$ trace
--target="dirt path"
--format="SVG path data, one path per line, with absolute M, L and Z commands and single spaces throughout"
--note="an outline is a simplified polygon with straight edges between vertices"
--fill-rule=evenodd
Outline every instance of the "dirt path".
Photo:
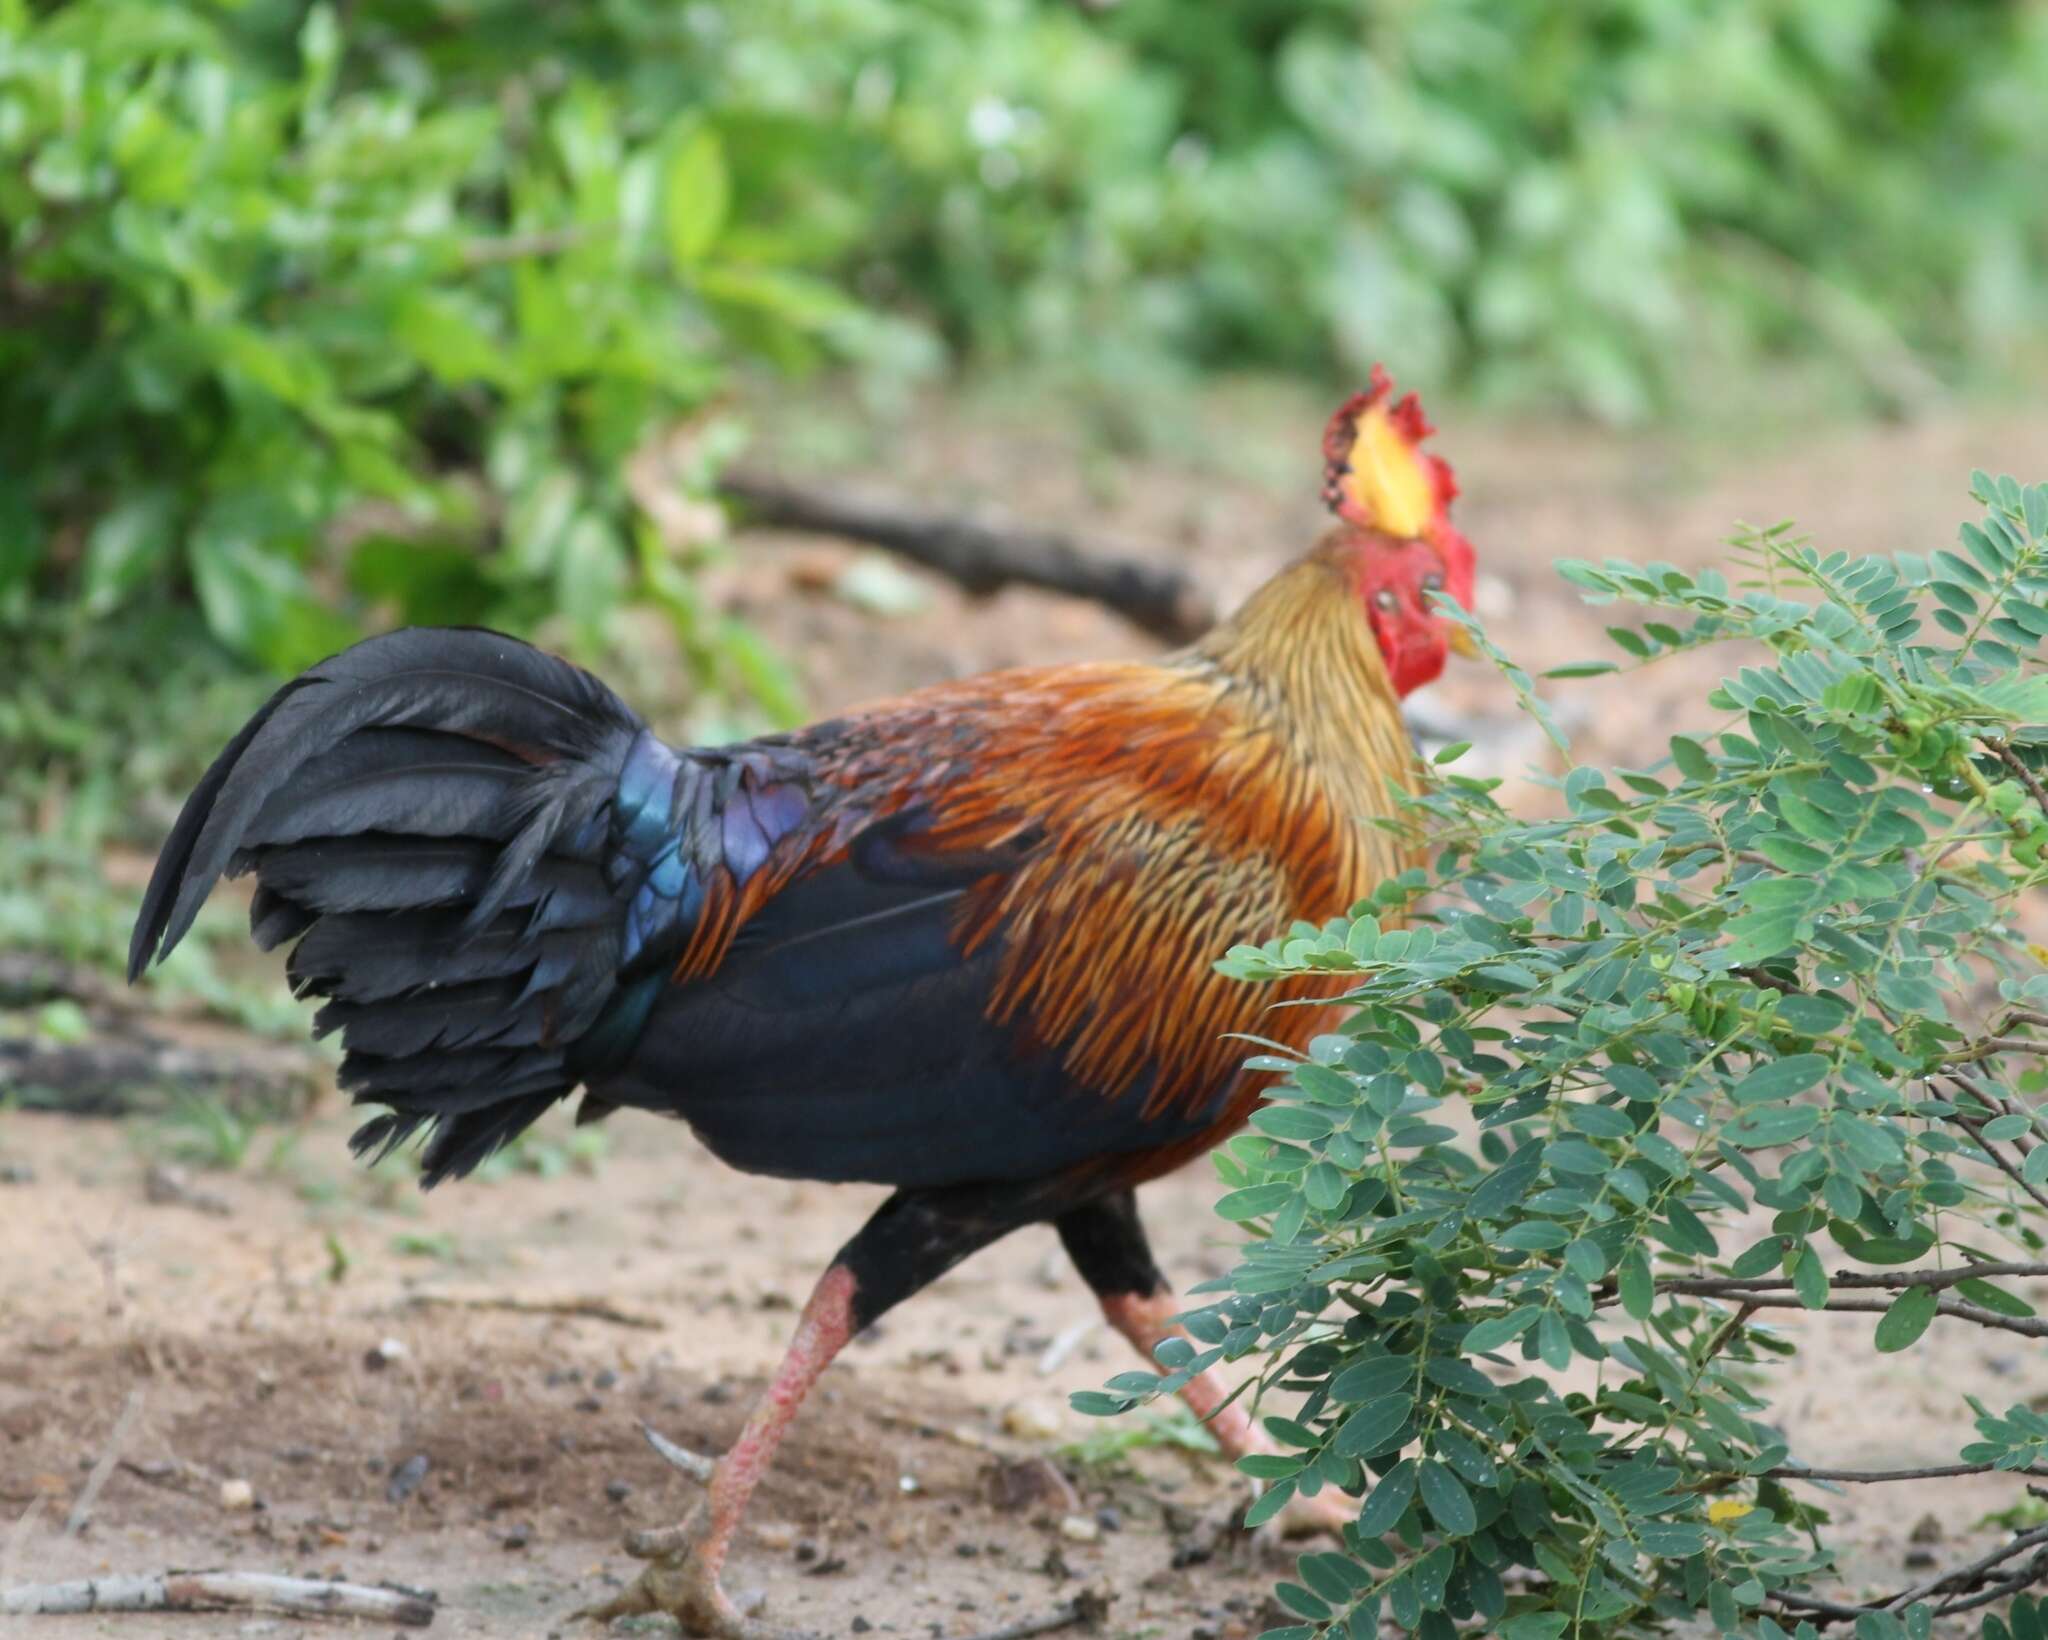
M 714 1450 L 730 1435 L 813 1278 L 872 1203 L 873 1193 L 740 1178 L 721 1169 L 676 1126 L 625 1116 L 595 1174 L 515 1175 L 419 1197 L 403 1180 L 349 1169 L 340 1112 L 319 1117 L 270 1163 L 202 1180 L 228 1214 L 147 1202 L 132 1128 L 0 1114 L 0 1158 L 33 1176 L 0 1186 L 0 1557 L 0 1580 L 217 1563 L 433 1587 L 443 1602 L 436 1633 L 519 1636 L 574 1632 L 568 1614 L 631 1573 L 616 1544 L 626 1528 L 674 1520 L 691 1499 L 633 1433 L 643 1416 L 683 1442 Z M 1110 1464 L 1078 1462 L 1068 1448 L 1110 1428 L 1068 1413 L 1064 1396 L 1128 1365 L 1044 1230 L 995 1247 L 889 1318 L 828 1375 L 764 1491 L 732 1581 L 770 1590 L 774 1617 L 835 1633 L 960 1636 L 1054 1604 L 1089 1582 L 1115 1589 L 1111 1635 L 1252 1635 L 1275 1565 L 1254 1545 L 1175 1571 L 1187 1520 L 1234 1495 L 1222 1464 L 1157 1443 Z M 1469 493 L 1462 516 L 1488 571 L 1485 614 L 1533 667 L 1596 653 L 1603 623 L 1547 572 L 1557 554 L 1716 561 L 1732 520 L 1799 516 L 1830 547 L 1924 550 L 1951 540 L 1969 467 L 2048 469 L 2048 418 L 1952 420 L 1707 458 L 1677 442 L 1612 444 L 1560 429 L 1470 428 L 1448 442 Z M 1216 402 L 1187 461 L 1099 468 L 1023 414 L 936 420 L 867 455 L 897 486 L 936 500 L 1030 495 L 1035 518 L 1172 544 L 1227 598 L 1252 584 L 1318 526 L 1292 452 L 1315 447 L 1312 406 Z M 750 538 L 718 589 L 795 654 L 819 709 L 981 666 L 1142 651 L 1144 645 L 1100 613 L 1019 592 L 974 605 L 949 587 L 921 584 L 916 613 L 885 624 L 826 593 L 856 556 L 831 544 Z M 1869 1354 L 1866 1317 L 1794 1318 L 1803 1352 L 1769 1386 L 1797 1451 L 1807 1461 L 1875 1467 L 1950 1461 L 1967 1436 L 1964 1391 L 1999 1407 L 2048 1392 L 2038 1353 L 1953 1328 L 1901 1359 Z M 1843 1496 L 1834 1507 L 1853 1585 L 1895 1583 L 1912 1558 L 1994 1540 L 1979 1521 L 2016 1489 L 1980 1480 Z M 1564 686 L 1587 757 L 1650 762 L 1698 677 L 1675 667 L 1620 684 Z M 1229 1261 L 1199 1168 L 1147 1191 L 1155 1241 L 1178 1285 L 1215 1273 Z M 24 1636 L 289 1632 L 284 1622 L 100 1617 L 25 1623 Z M 596 1297 L 650 1321 L 645 1326 L 419 1302 L 466 1297 L 544 1304 Z M 59 1530 L 131 1396 L 139 1409 L 86 1529 Z M 1492 679 L 1466 670 L 1434 690 L 1438 710 L 1486 721 L 1505 710 Z M 1484 751 L 1511 769 L 1536 749 L 1510 733 Z M 1075 1495 L 1029 1493 L 1050 1454 Z M 258 1508 L 223 1508 L 222 1482 L 248 1481 Z M 1908 1542 L 1925 1516 L 1943 1541 Z
M 594 1174 L 518 1175 L 417 1196 L 393 1178 L 348 1171 L 340 1113 L 315 1120 L 276 1164 L 202 1179 L 227 1215 L 146 1201 L 144 1157 L 104 1123 L 9 1117 L 4 1150 L 34 1181 L 0 1188 L 9 1269 L 0 1307 L 0 1512 L 44 1502 L 18 1548 L 16 1573 L 48 1578 L 181 1565 L 227 1565 L 429 1587 L 442 1596 L 441 1632 L 495 1636 L 567 1632 L 570 1612 L 632 1572 L 616 1544 L 626 1528 L 677 1519 L 691 1491 L 645 1451 L 634 1430 L 643 1417 L 683 1443 L 715 1452 L 730 1435 L 812 1279 L 872 1202 L 873 1192 L 744 1179 L 720 1167 L 674 1125 L 628 1116 Z M 1117 1590 L 1112 1635 L 1254 1634 L 1275 1551 L 1239 1544 L 1221 1561 L 1173 1570 L 1188 1518 L 1230 1501 L 1221 1462 L 1158 1446 L 1133 1454 L 1135 1468 L 1077 1462 L 1070 1446 L 1116 1429 L 1070 1413 L 1063 1398 L 1128 1365 L 1046 1231 L 1003 1242 L 884 1320 L 826 1379 L 765 1487 L 734 1572 L 735 1587 L 769 1589 L 779 1618 L 831 1633 L 968 1634 L 1097 1582 Z M 1955 1327 L 1903 1359 L 1870 1354 L 1867 1317 L 1825 1316 L 1796 1329 L 1803 1353 L 1769 1385 L 1799 1454 L 1810 1462 L 1879 1467 L 1950 1461 L 1965 1435 L 1963 1392 L 2001 1407 L 2047 1386 L 2024 1346 Z M 1846 1496 L 1837 1508 L 1854 1580 L 1888 1581 L 1917 1549 L 1947 1554 L 1995 1539 L 1973 1525 L 2016 1492 L 2011 1482 L 1980 1480 Z M 1146 1212 L 1177 1286 L 1214 1274 L 1228 1258 L 1200 1171 L 1149 1189 Z M 34 1635 L 248 1632 L 225 1619 L 40 1619 Z M 87 1531 L 67 1539 L 59 1530 L 131 1396 L 139 1407 Z M 543 1305 L 597 1300 L 644 1325 L 460 1307 L 471 1299 Z M 1030 1489 L 1045 1455 L 1072 1479 L 1074 1502 Z M 394 1502 L 394 1477 L 417 1456 L 428 1462 L 415 1490 Z M 222 1482 L 247 1480 L 258 1508 L 223 1508 Z M 1907 1542 L 1928 1515 L 1943 1541 Z M 1046 1352 L 1064 1338 L 1071 1351 L 1049 1372 Z

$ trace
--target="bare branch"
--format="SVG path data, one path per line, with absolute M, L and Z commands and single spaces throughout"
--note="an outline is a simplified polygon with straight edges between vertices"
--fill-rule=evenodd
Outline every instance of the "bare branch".
M 1100 543 L 1082 543 L 1056 532 L 1008 526 L 984 519 L 923 511 L 895 501 L 851 496 L 841 488 L 809 488 L 763 474 L 734 469 L 719 478 L 721 496 L 740 505 L 753 524 L 836 535 L 881 546 L 957 582 L 973 595 L 986 596 L 1009 584 L 1033 586 L 1092 601 L 1119 614 L 1140 629 L 1173 644 L 1190 641 L 1212 626 L 1216 614 L 1206 595 L 1183 573 Z
M 2044 817 L 2048 817 L 2048 792 L 2022 760 L 2018 758 L 2004 738 L 1980 734 L 1979 740 L 2029 792 Z
M 2048 1476 L 2048 1469 L 2032 1466 L 2002 1471 L 1993 1462 L 1937 1465 L 1886 1471 L 1829 1469 L 1794 1466 L 1783 1466 L 1762 1472 L 1762 1478 L 1862 1484 L 1875 1484 L 1926 1479 L 1953 1478 L 1994 1472 L 2015 1474 Z
M 1896 1272 L 1841 1272 L 1830 1278 L 1831 1296 L 1820 1308 L 1832 1311 L 1880 1313 L 1890 1307 L 1890 1299 L 1876 1295 L 1914 1288 L 1944 1289 L 1966 1280 L 1995 1276 L 2048 1277 L 2048 1264 L 2008 1261 L 1975 1263 L 1955 1269 Z M 1676 1277 L 1657 1280 L 1658 1292 L 1685 1296 L 1730 1298 L 1747 1307 L 1808 1308 L 1791 1291 L 1794 1282 L 1784 1278 Z M 2048 1317 L 2010 1317 L 1946 1294 L 1936 1299 L 1939 1314 L 2030 1337 L 2048 1337 Z M 1595 1306 L 1605 1308 L 1619 1301 L 1611 1282 L 1601 1284 Z M 1854 1289 L 1876 1290 L 1870 1298 L 1848 1295 Z
M 1930 1597 L 1945 1596 L 1934 1604 L 1934 1615 L 1948 1615 L 1986 1605 L 2041 1582 L 2048 1570 L 2048 1527 L 2036 1527 L 1973 1561 L 1953 1567 L 1896 1593 L 1863 1603 L 1850 1603 L 1791 1590 L 1773 1591 L 1768 1598 L 1774 1606 L 1810 1617 L 1819 1626 L 1858 1619 L 1873 1612 L 1897 1612 Z M 1997 1569 L 2034 1550 L 2024 1565 L 2000 1575 Z

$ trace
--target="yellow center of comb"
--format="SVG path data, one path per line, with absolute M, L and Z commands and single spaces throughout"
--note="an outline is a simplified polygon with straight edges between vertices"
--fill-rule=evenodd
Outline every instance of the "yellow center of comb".
M 1434 515 L 1435 489 L 1423 459 L 1392 422 L 1384 406 L 1376 405 L 1356 418 L 1348 464 L 1351 470 L 1344 482 L 1353 506 L 1385 533 L 1403 539 L 1421 537 Z

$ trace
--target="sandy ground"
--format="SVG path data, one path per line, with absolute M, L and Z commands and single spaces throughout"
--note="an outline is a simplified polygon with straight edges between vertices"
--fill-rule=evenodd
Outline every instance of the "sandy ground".
M 0 1188 L 8 1269 L 0 1310 L 0 1507 L 10 1519 L 41 1503 L 5 1549 L 14 1577 L 55 1578 L 170 1566 L 231 1566 L 432 1588 L 442 1600 L 437 1633 L 510 1636 L 576 1632 L 570 1614 L 632 1573 L 616 1544 L 626 1528 L 679 1519 L 692 1490 L 646 1452 L 634 1429 L 643 1417 L 683 1444 L 715 1452 L 732 1433 L 811 1281 L 876 1193 L 745 1179 L 720 1167 L 678 1126 L 629 1115 L 594 1174 L 520 1175 L 419 1196 L 393 1179 L 348 1172 L 337 1111 L 314 1119 L 278 1162 L 194 1180 L 225 1212 L 146 1200 L 146 1157 L 119 1129 L 52 1116 L 8 1118 L 4 1154 L 34 1179 Z M 831 1633 L 965 1636 L 1052 1606 L 1087 1584 L 1115 1591 L 1111 1635 L 1252 1634 L 1282 1550 L 1236 1540 L 1206 1564 L 1174 1568 L 1192 1519 L 1231 1501 L 1221 1460 L 1152 1447 L 1125 1464 L 1083 1462 L 1074 1447 L 1112 1427 L 1072 1414 L 1063 1397 L 1129 1364 L 1046 1230 L 1003 1242 L 888 1317 L 829 1373 L 764 1488 L 731 1575 L 735 1589 L 766 1589 L 776 1618 Z M 1879 1468 L 1949 1462 L 1967 1436 L 1964 1392 L 2001 1407 L 2048 1390 L 2037 1349 L 1952 1327 L 1903 1358 L 1871 1354 L 1868 1316 L 1825 1316 L 1795 1325 L 1802 1354 L 1771 1385 L 1796 1452 L 1811 1464 Z M 2000 1534 L 1977 1523 L 2015 1498 L 2013 1482 L 1985 1478 L 1849 1494 L 1836 1504 L 1852 1585 L 1895 1583 L 1917 1555 L 1988 1548 Z M 1177 1286 L 1217 1272 L 1229 1255 L 1200 1170 L 1146 1192 L 1154 1239 Z M 250 1619 L 101 1617 L 36 1620 L 34 1635 L 283 1632 Z M 116 1466 L 79 1534 L 61 1529 L 130 1404 Z M 465 1307 L 503 1303 L 610 1306 L 608 1321 Z M 249 1481 L 256 1509 L 223 1508 L 222 1482 Z M 417 1490 L 393 1500 L 402 1466 L 425 1458 Z M 1043 1458 L 1073 1486 L 1072 1500 L 1046 1489 Z M 1094 1525 L 1093 1541 L 1075 1541 L 1071 1516 Z
M 578 1632 L 569 1614 L 630 1576 L 622 1531 L 678 1518 L 691 1493 L 638 1442 L 636 1418 L 710 1451 L 731 1435 L 816 1274 L 873 1201 L 872 1193 L 740 1178 L 718 1167 L 679 1127 L 626 1115 L 596 1171 L 468 1184 L 429 1196 L 347 1165 L 344 1112 L 321 1112 L 274 1162 L 199 1178 L 227 1212 L 149 1202 L 134 1128 L 0 1114 L 0 1323 L 0 1579 L 223 1564 L 432 1588 L 442 1601 L 435 1633 L 518 1636 Z M 1236 1637 L 1257 1632 L 1278 1551 L 1235 1541 L 1210 1561 L 1174 1568 L 1192 1517 L 1229 1503 L 1234 1482 L 1220 1462 L 1158 1444 L 1111 1463 L 1083 1461 L 1073 1445 L 1106 1431 L 1063 1403 L 1128 1363 L 1044 1230 L 996 1246 L 887 1319 L 828 1374 L 761 1495 L 731 1582 L 768 1591 L 772 1617 L 829 1633 L 965 1636 L 1046 1609 L 1091 1583 L 1115 1593 L 1109 1634 Z M 1827 546 L 1922 551 L 1951 541 L 1970 467 L 2048 471 L 2048 416 L 1955 418 L 1705 454 L 1679 440 L 1612 442 L 1564 429 L 1471 425 L 1447 441 L 1468 491 L 1460 514 L 1485 563 L 1484 614 L 1533 668 L 1597 653 L 1609 612 L 1586 611 L 1546 567 L 1559 554 L 1716 562 L 1733 521 L 1801 517 Z M 857 453 L 863 469 L 938 503 L 992 500 L 1182 557 L 1228 603 L 1313 532 L 1313 407 L 1264 398 L 1211 404 L 1184 459 L 1102 466 L 1065 430 L 1017 409 L 927 420 Z M 819 709 L 986 665 L 1144 651 L 1145 644 L 1101 612 L 1019 592 L 980 602 L 917 580 L 914 611 L 884 621 L 824 592 L 859 556 L 835 544 L 749 536 L 718 589 L 794 654 Z M 1996 1407 L 2048 1396 L 2039 1350 L 1949 1327 L 1901 1359 L 1870 1354 L 1867 1316 L 1800 1319 L 1801 1354 L 1772 1385 L 1795 1449 L 1808 1462 L 1884 1467 L 1950 1461 L 1968 1436 L 1965 1391 Z M 1975 1480 L 1847 1495 L 1835 1503 L 1851 1586 L 1896 1584 L 1917 1558 L 1995 1542 L 1982 1516 L 2013 1501 L 2013 1484 Z M 1653 761 L 1699 675 L 1677 668 L 1557 687 L 1587 758 Z M 1155 1244 L 1179 1285 L 1218 1271 L 1230 1258 L 1202 1170 L 1147 1190 Z M 1474 729 L 1483 756 L 1510 771 L 1538 753 L 1491 676 L 1466 668 L 1424 705 Z M 286 1633 L 278 1619 L 97 1617 L 24 1623 L 36 1636 Z M 62 1529 L 129 1405 L 119 1458 L 81 1531 Z M 602 1299 L 628 1321 L 461 1307 L 453 1299 L 545 1305 Z M 258 1507 L 223 1509 L 221 1485 L 247 1480 Z

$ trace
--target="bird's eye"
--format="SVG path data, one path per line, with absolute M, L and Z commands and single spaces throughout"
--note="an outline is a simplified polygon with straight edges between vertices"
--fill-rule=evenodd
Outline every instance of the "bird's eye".
M 1437 592 L 1442 590 L 1444 586 L 1444 578 L 1440 573 L 1432 572 L 1424 576 L 1421 585 L 1425 592 Z
M 1373 604 L 1380 610 L 1387 613 L 1393 613 L 1398 610 L 1399 602 L 1397 595 L 1389 588 L 1381 588 L 1373 594 Z

